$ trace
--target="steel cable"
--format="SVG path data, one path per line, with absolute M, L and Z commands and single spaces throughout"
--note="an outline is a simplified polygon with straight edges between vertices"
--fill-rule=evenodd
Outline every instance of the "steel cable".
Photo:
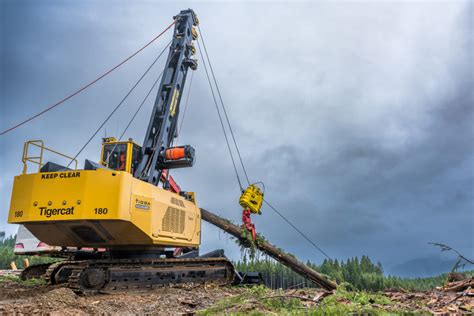
M 212 84 L 211 80 L 210 79 L 205 60 L 204 59 L 199 39 L 198 38 L 197 43 L 198 43 L 199 53 L 203 61 L 203 63 L 205 70 L 206 75 L 211 91 L 215 106 L 217 111 L 221 126 L 223 131 L 227 146 L 232 162 L 233 166 L 239 186 L 240 190 L 243 191 L 243 188 L 238 172 L 232 152 L 230 144 L 228 140 L 228 136 L 227 135 L 219 108 Z
M 235 137 L 226 109 L 215 75 L 209 57 L 202 32 L 199 25 L 198 26 L 199 33 L 202 39 L 203 46 L 209 66 L 213 79 L 221 104 L 227 123 L 229 127 L 230 133 L 232 137 L 241 165 L 247 181 L 248 185 L 250 185 L 250 183 L 248 175 L 241 156 L 239 148 L 236 141 Z
M 128 129 L 138 114 L 144 104 L 155 87 L 158 82 L 161 78 L 163 74 L 164 71 L 162 71 L 153 84 L 135 112 L 125 128 L 121 134 L 118 140 L 112 149 L 110 153 L 109 153 L 105 162 L 107 167 L 111 155 L 113 154 L 118 144 L 121 140 Z
M 329 259 L 331 259 L 329 255 L 324 251 L 315 243 L 305 234 L 299 229 L 289 220 L 279 211 L 266 200 L 264 198 L 264 202 L 274 211 L 286 222 L 296 231 L 314 247 L 326 257 Z
M 68 168 L 70 165 L 79 155 L 86 147 L 90 142 L 97 134 L 107 122 L 120 107 L 123 103 L 128 97 L 131 93 L 138 85 L 159 59 L 170 45 L 171 41 L 164 47 L 164 48 L 151 64 L 141 76 L 138 80 L 127 93 L 113 110 L 107 117 L 100 125 L 93 134 L 82 147 L 74 157 L 69 163 L 67 166 Z
M 235 147 L 243 170 L 248 183 L 250 186 L 250 183 L 248 175 L 240 153 L 240 151 L 235 138 L 230 121 L 228 117 L 224 102 L 221 94 L 219 88 L 208 54 L 202 32 L 199 26 L 198 27 L 199 31 L 202 41 L 204 49 L 209 66 L 213 79 L 221 104 Z M 316 249 L 329 259 L 330 259 L 329 255 L 324 251 L 314 242 L 305 234 L 299 229 L 286 217 L 266 200 L 263 201 L 275 212 L 288 224 L 295 230 L 305 239 Z M 235 166 L 233 155 L 229 146 L 229 152 L 231 156 L 236 174 L 241 190 L 242 188 L 236 167 Z M 221 116 L 218 109 L 219 117 L 221 121 L 222 128 L 225 136 L 227 144 L 229 145 L 223 123 L 222 122 Z M 216 104 L 216 108 L 218 107 L 215 99 L 214 101 Z M 211 82 L 209 82 L 211 89 L 212 90 Z M 205 62 L 203 58 L 203 63 L 205 66 Z M 199 41 L 198 39 L 198 44 L 200 49 Z M 206 72 L 207 75 L 207 69 Z M 208 78 L 209 81 L 209 75 Z
M 95 79 L 66 97 L 54 104 L 48 107 L 42 111 L 23 121 L 1 132 L 0 136 L 5 134 L 21 126 L 58 106 L 86 89 L 102 79 L 109 74 L 127 62 L 151 44 L 160 37 L 174 25 L 176 21 L 173 21 L 168 27 L 143 46 L 128 57 Z

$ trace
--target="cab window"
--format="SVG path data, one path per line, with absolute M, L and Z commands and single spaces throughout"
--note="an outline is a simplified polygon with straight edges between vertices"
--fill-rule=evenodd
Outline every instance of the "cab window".
M 115 144 L 109 144 L 104 146 L 104 150 L 102 160 L 104 163 L 104 165 L 111 169 L 119 171 L 126 171 L 127 144 L 119 144 L 115 146 Z
M 141 152 L 141 147 L 135 144 L 133 144 L 132 155 L 132 159 L 131 172 L 133 175 L 135 171 L 138 166 L 140 160 Z

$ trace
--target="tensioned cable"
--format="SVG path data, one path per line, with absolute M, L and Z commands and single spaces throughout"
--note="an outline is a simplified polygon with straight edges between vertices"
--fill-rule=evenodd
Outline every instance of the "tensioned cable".
M 266 200 L 264 198 L 264 202 L 273 210 L 283 219 L 295 230 L 312 245 L 326 257 L 329 259 L 331 259 L 328 254 L 324 251 L 318 246 L 305 234 L 300 230 L 290 221 L 280 212 L 274 207 Z
M 108 155 L 105 163 L 108 165 L 109 159 L 110 157 L 114 152 L 118 144 L 121 140 L 128 129 L 136 117 L 139 112 L 151 93 L 162 76 L 164 71 L 162 71 L 155 81 L 142 101 L 132 117 L 129 121 L 127 125 L 121 134 L 118 140 L 115 144 L 111 151 Z
M 79 151 L 69 163 L 67 166 L 68 168 L 70 165 L 79 155 L 96 135 L 113 115 L 120 107 L 123 103 L 128 97 L 131 93 L 138 85 L 146 75 L 159 59 L 170 45 L 172 41 L 170 41 L 164 48 L 151 64 L 132 87 L 122 99 L 119 103 L 107 117 L 96 130 L 93 134 L 82 147 Z
M 233 166 L 237 179 L 241 192 L 243 189 L 236 165 L 235 162 L 227 135 L 219 108 L 212 84 L 211 80 L 210 79 L 205 60 L 204 60 L 200 42 L 198 39 L 197 41 L 199 49 L 199 53 L 203 61 L 203 63 L 205 70 L 206 75 L 211 91 L 215 106 L 217 111 L 221 126 L 223 131 L 227 146 L 232 162 Z
M 100 80 L 121 66 L 127 62 L 151 44 L 161 36 L 175 24 L 174 20 L 168 27 L 155 37 L 146 44 L 118 64 L 107 71 L 95 79 L 66 97 L 54 104 L 48 107 L 42 111 L 23 121 L 1 132 L 0 136 L 5 134 L 17 128 L 43 114 L 49 111 L 63 103 L 76 95 L 80 93 Z
M 214 73 L 212 65 L 210 61 L 205 42 L 202 32 L 199 25 L 198 24 L 198 28 L 200 36 L 201 36 L 204 49 L 209 66 L 216 88 L 226 120 L 229 127 L 230 133 L 232 137 L 241 165 L 247 181 L 250 186 L 250 183 L 248 175 L 241 156 L 239 148 L 236 141 L 230 121 L 228 117 L 225 105 L 217 82 L 216 77 Z M 198 45 L 199 43 L 199 38 L 198 40 Z
M 208 61 L 211 72 L 219 97 L 231 134 L 240 162 L 248 183 L 250 184 L 249 178 L 241 156 L 240 151 L 235 138 L 227 113 L 218 85 L 216 78 L 214 74 L 213 70 L 205 44 L 202 32 L 198 24 L 199 31 L 202 41 L 207 60 Z M 287 218 L 280 212 L 275 208 L 266 200 L 263 201 L 282 218 L 286 222 L 314 247 L 325 256 L 330 260 L 330 257 L 305 234 L 299 229 Z M 234 168 L 240 185 L 240 180 L 234 163 Z M 225 130 L 221 119 L 222 128 L 225 135 Z M 234 161 L 232 154 L 229 147 L 229 153 L 230 151 L 232 161 Z M 197 40 L 200 49 L 199 40 Z M 205 62 L 203 59 L 203 63 L 205 66 Z M 221 118 L 219 113 L 220 120 Z M 227 142 L 227 136 L 226 139 Z

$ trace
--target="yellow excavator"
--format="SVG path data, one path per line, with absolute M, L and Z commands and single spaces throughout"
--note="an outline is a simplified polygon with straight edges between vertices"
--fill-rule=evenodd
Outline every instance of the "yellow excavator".
M 50 284 L 67 283 L 70 288 L 82 293 L 111 292 L 119 290 L 152 288 L 161 284 L 187 282 L 211 282 L 228 285 L 234 278 L 234 269 L 229 260 L 220 251 L 199 256 L 198 249 L 201 239 L 201 214 L 193 192 L 182 191 L 169 174 L 170 169 L 193 166 L 195 153 L 192 146 L 173 146 L 180 109 L 180 102 L 188 71 L 197 69 L 194 42 L 198 35 L 195 28 L 199 22 L 194 10 L 188 9 L 176 14 L 173 38 L 143 144 L 139 146 L 131 140 L 119 141 L 113 138 L 103 138 L 100 162 L 85 160 L 84 169 L 70 168 L 51 162 L 43 163 L 42 152 L 48 150 L 41 141 L 30 141 L 25 144 L 23 155 L 24 168 L 23 173 L 15 177 L 8 221 L 12 224 L 22 224 L 38 239 L 50 245 L 61 247 L 66 254 L 71 247 L 93 250 L 70 252 L 68 259 L 56 263 L 34 266 L 27 270 L 33 275 L 42 275 Z M 26 165 L 30 160 L 39 163 L 39 172 L 28 173 Z M 31 156 L 31 147 L 38 147 L 41 152 L 39 156 Z M 182 252 L 174 252 L 166 249 L 178 247 Z

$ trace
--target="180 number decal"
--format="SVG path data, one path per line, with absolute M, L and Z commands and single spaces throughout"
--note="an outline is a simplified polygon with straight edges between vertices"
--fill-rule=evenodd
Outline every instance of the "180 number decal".
M 95 208 L 94 210 L 96 215 L 106 215 L 108 213 L 108 209 L 106 208 Z
M 16 217 L 22 217 L 23 215 L 23 211 L 15 211 L 14 213 L 14 217 L 18 218 Z

